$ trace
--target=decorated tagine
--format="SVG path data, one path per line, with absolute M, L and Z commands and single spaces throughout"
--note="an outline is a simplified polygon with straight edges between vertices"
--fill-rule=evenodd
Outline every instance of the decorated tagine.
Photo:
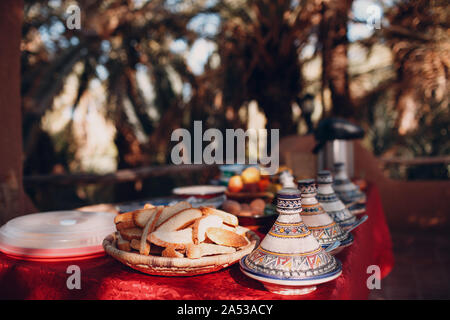
M 318 284 L 330 281 L 338 277 L 342 273 L 341 263 L 322 247 L 304 223 L 300 215 L 302 209 L 299 189 L 294 188 L 286 188 L 279 191 L 277 195 L 277 205 L 276 209 L 279 215 L 276 221 L 257 249 L 240 260 L 240 266 L 243 273 L 252 278 L 262 282 L 266 289 L 276 294 L 291 295 L 298 295 L 307 294 L 315 290 Z
M 366 209 L 365 205 L 366 199 L 366 195 L 360 190 L 358 186 L 353 183 L 349 178 L 346 172 L 344 163 L 340 162 L 334 164 L 334 169 L 335 173 L 334 178 L 333 188 L 340 199 L 347 207 L 352 214 L 356 215 L 364 213 Z
M 333 180 L 330 171 L 326 170 L 318 171 L 317 182 L 317 199 L 322 206 L 325 210 L 345 231 L 349 232 L 367 220 L 367 216 L 366 215 L 359 219 L 350 212 L 336 194 L 332 186 Z
M 341 251 L 345 247 L 350 246 L 353 242 L 353 238 L 352 234 L 343 230 L 338 223 L 335 222 L 325 211 L 316 198 L 316 188 L 315 181 L 312 179 L 298 180 L 298 187 L 301 193 L 302 203 L 302 209 L 301 216 L 304 223 L 322 247 L 327 248 L 333 245 L 338 241 L 341 242 L 339 246 L 331 251 L 329 252 L 334 255 Z

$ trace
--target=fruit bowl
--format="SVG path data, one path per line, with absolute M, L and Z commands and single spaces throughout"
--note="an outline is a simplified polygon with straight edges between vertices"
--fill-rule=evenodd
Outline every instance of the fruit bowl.
M 232 200 L 238 202 L 242 206 L 248 204 L 257 199 L 261 199 L 265 204 L 263 211 L 260 213 L 252 213 L 244 209 L 233 212 L 239 219 L 239 223 L 243 226 L 249 227 L 251 229 L 256 229 L 260 227 L 268 227 L 273 224 L 277 216 L 274 206 L 272 204 L 274 197 L 273 193 L 269 192 L 257 192 L 253 193 L 245 192 L 233 193 L 226 191 L 227 200 Z
M 241 203 L 243 202 L 247 202 L 249 203 L 254 200 L 258 198 L 264 199 L 263 200 L 267 203 L 272 203 L 272 202 L 274 198 L 274 194 L 270 192 L 231 192 L 228 190 L 224 192 L 227 198 L 228 199 L 237 201 Z

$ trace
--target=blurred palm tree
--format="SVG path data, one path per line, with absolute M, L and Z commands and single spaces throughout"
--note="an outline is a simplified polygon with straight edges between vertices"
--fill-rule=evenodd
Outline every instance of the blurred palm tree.
M 383 32 L 393 52 L 398 84 L 396 103 L 399 114 L 397 123 L 400 135 L 404 135 L 418 129 L 420 125 L 429 122 L 444 110 L 448 111 L 449 95 L 450 41 L 450 12 L 446 3 L 441 1 L 432 1 L 421 0 L 417 1 L 402 1 L 385 13 L 390 25 Z
M 108 115 L 114 122 L 117 132 L 116 143 L 119 150 L 119 166 L 142 164 L 143 153 L 148 150 L 148 145 L 138 141 L 135 125 L 148 137 L 157 136 L 162 123 L 167 124 L 170 117 L 170 128 L 181 125 L 183 101 L 180 94 L 175 93 L 173 82 L 170 78 L 170 72 L 175 72 L 182 82 L 194 82 L 195 78 L 182 55 L 169 50 L 172 40 L 181 39 L 189 45 L 197 38 L 197 34 L 188 28 L 189 21 L 197 14 L 214 10 L 206 5 L 207 1 L 198 1 L 194 4 L 190 1 L 134 1 L 112 0 L 108 1 L 92 0 L 80 0 L 75 3 L 81 8 L 81 20 L 82 28 L 71 30 L 65 27 L 67 15 L 66 10 L 72 1 L 25 1 L 25 19 L 23 27 L 22 56 L 22 89 L 24 120 L 24 145 L 26 158 L 37 152 L 41 119 L 47 110 L 51 109 L 53 100 L 61 91 L 68 76 L 74 73 L 75 66 L 82 64 L 81 72 L 77 73 L 78 86 L 73 108 L 76 108 L 82 96 L 88 92 L 90 82 L 94 79 L 99 79 L 106 85 Z M 137 79 L 137 69 L 145 66 L 155 94 L 154 107 L 162 118 L 156 120 L 149 117 L 149 108 Z M 136 125 L 131 124 L 126 112 L 127 105 L 131 107 L 138 120 Z M 49 36 L 47 42 L 39 40 L 43 33 Z
M 314 95 L 320 95 L 325 106 L 325 91 L 330 91 L 330 113 L 336 116 L 356 117 L 374 132 L 372 143 L 378 155 L 399 144 L 408 147 L 416 155 L 431 155 L 448 153 L 448 102 L 449 56 L 448 9 L 439 1 L 396 1 L 384 8 L 384 15 L 388 23 L 360 43 L 369 47 L 381 43 L 389 46 L 394 58 L 396 77 L 385 81 L 356 101 L 352 98 L 348 51 L 349 47 L 348 24 L 352 19 L 352 5 L 358 0 L 226 0 L 222 1 L 206 0 L 191 1 L 185 0 L 78 0 L 82 15 L 80 31 L 65 28 L 67 6 L 73 1 L 58 0 L 25 1 L 22 49 L 22 89 L 24 120 L 24 143 L 26 159 L 33 159 L 43 149 L 40 122 L 46 111 L 52 108 L 54 98 L 60 93 L 69 75 L 77 75 L 78 85 L 73 104 L 74 109 L 88 91 L 92 80 L 99 79 L 106 88 L 108 115 L 117 130 L 115 142 L 119 152 L 119 168 L 167 161 L 171 132 L 179 126 L 190 128 L 193 120 L 202 120 L 207 126 L 221 129 L 245 127 L 247 122 L 240 113 L 250 101 L 255 101 L 266 116 L 268 128 L 279 128 L 282 136 L 298 132 L 298 122 L 293 113 L 293 105 L 308 93 L 302 68 L 307 63 L 319 57 L 321 64 L 320 85 Z M 189 68 L 185 53 L 170 49 L 175 39 L 190 47 L 200 38 L 213 42 L 216 48 L 199 74 Z M 202 34 L 188 26 L 198 15 L 213 15 L 218 18 L 218 31 L 212 34 Z M 154 92 L 153 102 L 149 105 L 138 79 L 143 69 Z M 313 48 L 313 54 L 307 58 L 302 55 L 307 46 Z M 177 90 L 177 80 L 188 92 Z M 130 119 L 130 109 L 137 120 Z M 157 116 L 152 116 L 150 110 L 156 110 Z M 45 34 L 47 41 L 39 40 Z M 321 116 L 328 116 L 325 109 Z

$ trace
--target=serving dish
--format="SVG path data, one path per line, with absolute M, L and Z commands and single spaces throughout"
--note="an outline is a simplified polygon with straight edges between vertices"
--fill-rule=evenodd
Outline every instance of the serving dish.
M 0 228 L 0 251 L 7 255 L 18 259 L 25 260 L 47 262 L 63 261 L 87 259 L 104 255 L 105 253 L 102 247 L 102 241 L 105 236 L 111 233 L 115 229 L 114 220 L 115 214 L 108 212 L 57 211 L 29 214 L 12 219 Z
M 246 236 L 250 243 L 234 253 L 203 257 L 198 259 L 180 258 L 173 258 L 154 256 L 150 255 L 146 256 L 131 252 L 123 251 L 117 248 L 116 244 L 117 238 L 117 233 L 113 233 L 106 237 L 103 242 L 103 247 L 107 254 L 127 266 L 131 268 L 150 275 L 169 276 L 191 276 L 213 272 L 220 270 L 236 263 L 243 257 L 249 254 L 259 243 L 260 239 L 257 234 L 252 231 L 247 231 Z
M 226 186 L 206 185 L 196 185 L 194 186 L 190 186 L 180 187 L 173 189 L 172 193 L 179 196 L 187 198 L 191 197 L 206 198 L 210 198 L 219 196 L 224 194 L 226 190 Z

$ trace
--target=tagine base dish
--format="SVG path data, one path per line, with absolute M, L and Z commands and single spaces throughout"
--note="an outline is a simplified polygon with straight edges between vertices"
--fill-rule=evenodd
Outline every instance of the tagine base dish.
M 250 243 L 240 250 L 233 253 L 208 256 L 196 259 L 182 258 L 171 258 L 151 255 L 147 256 L 136 253 L 119 250 L 116 245 L 115 233 L 111 234 L 103 240 L 103 247 L 107 254 L 127 266 L 146 274 L 162 276 L 191 276 L 214 272 L 220 270 L 238 262 L 244 256 L 248 255 L 259 243 L 260 239 L 258 235 L 252 231 L 247 231 L 246 236 Z
M 365 209 L 361 209 L 359 210 L 350 210 L 350 213 L 356 216 L 364 214 L 366 211 Z
M 330 254 L 334 256 L 341 252 L 341 251 L 347 247 L 351 246 L 353 243 L 354 239 L 352 234 L 350 233 L 349 233 L 345 240 L 342 241 L 340 245 L 340 246 L 333 250 L 329 252 Z
M 354 203 L 348 206 L 348 210 L 354 215 L 360 215 L 366 212 L 366 204 L 364 203 Z
M 266 203 L 271 203 L 275 196 L 273 193 L 269 192 L 231 192 L 227 189 L 225 192 L 227 199 L 234 200 L 240 202 L 250 202 L 255 199 L 259 198 L 263 199 Z
M 273 293 L 281 295 L 303 295 L 311 293 L 317 289 L 316 285 L 334 280 L 342 274 L 342 266 L 340 261 L 336 259 L 337 264 L 335 269 L 323 275 L 307 279 L 281 279 L 256 273 L 247 267 L 244 262 L 246 257 L 244 256 L 240 261 L 240 268 L 243 273 L 249 277 L 261 282 L 267 290 Z
M 318 288 L 315 286 L 293 286 L 289 287 L 285 285 L 279 285 L 266 282 L 264 282 L 260 280 L 263 284 L 266 289 L 270 292 L 281 295 L 305 295 L 310 293 L 316 290 Z

